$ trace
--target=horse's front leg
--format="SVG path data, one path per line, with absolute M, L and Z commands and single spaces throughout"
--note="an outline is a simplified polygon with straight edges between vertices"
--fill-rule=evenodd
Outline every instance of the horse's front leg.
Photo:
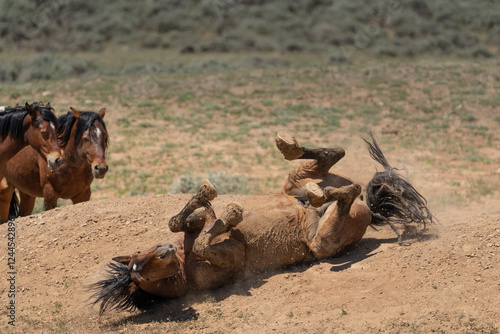
M 215 219 L 209 228 L 200 234 L 195 241 L 191 253 L 197 264 L 192 272 L 197 285 L 201 288 L 214 288 L 224 283 L 242 271 L 245 264 L 245 247 L 243 243 L 232 235 L 231 229 L 241 222 L 243 210 L 239 204 L 232 203 L 228 206 L 220 219 Z M 211 221 L 207 221 L 207 224 Z
M 217 196 L 217 192 L 213 186 L 208 180 L 204 180 L 201 185 L 198 191 L 188 202 L 181 211 L 180 213 L 172 217 L 169 222 L 169 227 L 172 232 L 178 232 L 185 231 L 186 227 L 186 220 L 195 210 L 204 206 L 211 205 L 208 203 Z
M 306 185 L 307 190 L 306 195 L 310 200 L 311 203 L 321 204 L 321 202 L 326 203 L 320 208 L 309 208 L 308 216 L 305 222 L 305 226 L 308 246 L 316 258 L 321 258 L 333 256 L 344 250 L 344 249 L 360 240 L 363 236 L 372 218 L 370 211 L 365 203 L 355 199 L 360 195 L 361 187 L 355 184 L 338 188 L 332 188 L 327 190 L 321 189 L 316 183 L 310 183 Z M 318 200 L 316 196 L 322 198 Z
M 192 250 L 195 255 L 203 259 L 208 261 L 212 264 L 218 266 L 224 266 L 227 262 L 228 252 L 222 247 L 216 245 L 210 245 L 214 238 L 238 225 L 243 220 L 243 208 L 238 203 L 231 203 L 226 208 L 221 218 L 214 221 L 212 225 L 210 221 L 207 222 L 208 229 L 201 233 L 195 240 Z
M 71 199 L 73 204 L 76 204 L 84 202 L 89 201 L 91 196 L 91 191 L 90 186 L 89 188 L 79 194 Z
M 57 201 L 60 196 L 55 191 L 51 185 L 50 184 L 46 184 L 43 188 L 45 210 L 49 210 L 53 209 L 57 207 Z
M 5 178 L 3 178 L 0 182 L 0 223 L 8 222 L 9 218 L 9 213 L 11 200 L 15 190 L 13 186 L 9 185 Z
M 19 190 L 20 197 L 20 201 L 19 216 L 24 217 L 32 214 L 35 205 L 36 199 L 36 197 L 32 196 L 29 195 L 20 191 Z

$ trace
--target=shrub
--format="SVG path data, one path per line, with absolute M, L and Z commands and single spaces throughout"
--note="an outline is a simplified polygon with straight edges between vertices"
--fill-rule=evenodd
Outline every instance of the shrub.
M 209 172 L 207 178 L 213 185 L 217 191 L 218 194 L 247 194 L 251 192 L 251 189 L 249 185 L 251 179 L 247 177 L 238 175 L 231 175 L 224 172 Z M 180 193 L 195 193 L 198 189 L 204 178 L 199 176 L 194 178 L 191 176 L 182 175 L 171 186 L 169 193 L 173 194 Z

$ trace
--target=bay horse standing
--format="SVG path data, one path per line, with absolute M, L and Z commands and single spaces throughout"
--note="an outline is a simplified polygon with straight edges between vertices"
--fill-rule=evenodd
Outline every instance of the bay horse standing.
M 57 133 L 58 121 L 52 110 L 50 104 L 44 105 L 35 102 L 31 104 L 26 103 L 25 106 L 5 107 L 0 112 L 0 194 L 8 186 L 4 179 L 7 166 L 7 162 L 21 150 L 28 145 L 39 155 L 47 169 L 54 170 L 62 164 L 62 156 L 61 149 L 57 142 Z M 0 224 L 8 220 L 8 207 L 0 207 Z M 18 169 L 21 166 L 13 166 Z
M 91 190 L 90 186 L 94 178 L 103 178 L 108 170 L 105 155 L 108 142 L 108 134 L 103 119 L 107 108 L 102 108 L 98 113 L 87 111 L 80 112 L 71 107 L 71 111 L 59 118 L 60 127 L 58 132 L 59 144 L 63 152 L 63 162 L 57 171 L 52 171 L 44 164 L 43 160 L 37 152 L 29 147 L 24 148 L 7 164 L 6 175 L 8 189 L 0 197 L 0 207 L 10 206 L 11 198 L 16 198 L 14 191 L 16 187 L 19 191 L 21 201 L 18 215 L 23 216 L 31 214 L 37 197 L 43 197 L 46 211 L 56 207 L 58 198 L 71 199 L 74 204 L 90 200 Z

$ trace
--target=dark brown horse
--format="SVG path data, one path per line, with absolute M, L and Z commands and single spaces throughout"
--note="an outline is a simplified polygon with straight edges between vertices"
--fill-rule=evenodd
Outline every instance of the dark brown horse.
M 0 180 L 4 178 L 7 166 L 7 162 L 21 150 L 28 145 L 39 154 L 47 168 L 54 171 L 62 162 L 62 155 L 61 150 L 57 142 L 57 137 L 56 133 L 58 125 L 57 119 L 53 113 L 50 104 L 44 105 L 38 103 L 34 103 L 30 105 L 26 102 L 25 106 L 5 107 L 4 111 L 0 112 Z M 0 223 L 8 220 L 8 207 L 4 208 L 0 208 Z M 5 181 L 0 182 L 0 192 L 7 186 Z
M 293 170 L 289 175 L 281 193 L 244 196 L 225 195 L 213 200 L 218 195 L 209 181 L 204 181 L 199 190 L 178 214 L 171 218 L 168 225 L 172 232 L 182 232 L 177 241 L 160 243 L 144 251 L 114 258 L 115 263 L 109 263 L 109 277 L 90 286 L 96 291 L 92 297 L 95 304 L 100 303 L 100 313 L 112 308 L 123 309 L 141 308 L 157 297 L 176 298 L 192 291 L 215 288 L 240 277 L 295 264 L 310 258 L 320 259 L 337 255 L 361 239 L 372 221 L 372 213 L 366 204 L 358 199 L 361 187 L 348 178 L 329 172 L 330 168 L 344 156 L 345 152 L 340 148 L 311 149 L 299 146 L 296 140 L 289 133 L 280 133 L 276 139 L 276 144 L 287 160 L 312 159 Z M 371 204 L 372 211 L 378 212 L 376 204 L 385 202 L 377 196 L 394 196 L 388 192 L 374 192 Z M 402 205 L 412 205 L 413 197 L 409 197 Z M 391 215 L 398 216 L 401 212 L 391 211 Z M 395 174 L 388 174 L 390 182 Z M 409 215 L 401 219 L 411 221 Z M 219 220 L 215 214 L 219 211 Z
M 106 109 L 102 108 L 98 113 L 86 111 L 80 112 L 71 107 L 71 111 L 59 118 L 60 127 L 58 132 L 59 144 L 63 152 L 63 162 L 57 171 L 50 171 L 37 152 L 29 147 L 23 149 L 7 163 L 6 178 L 9 185 L 7 189 L 0 193 L 0 208 L 8 207 L 11 202 L 11 198 L 15 198 L 14 188 L 19 190 L 21 200 L 19 214 L 25 216 L 31 214 L 34 206 L 36 197 L 43 197 L 46 210 L 56 208 L 58 198 L 71 199 L 74 204 L 90 200 L 91 193 L 90 186 L 94 178 L 103 178 L 108 170 L 105 157 L 105 153 L 108 142 L 108 134 L 103 119 Z

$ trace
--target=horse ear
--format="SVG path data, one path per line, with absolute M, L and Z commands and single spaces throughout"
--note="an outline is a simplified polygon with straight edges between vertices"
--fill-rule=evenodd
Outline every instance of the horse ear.
M 26 101 L 25 106 L 25 107 L 29 115 L 32 117 L 33 121 L 37 118 L 37 114 L 35 109 L 30 106 L 32 105 L 29 105 Z
M 47 108 L 51 108 L 50 102 L 49 102 L 44 106 Z
M 70 110 L 74 113 L 72 114 L 76 117 L 75 118 L 79 119 L 81 115 L 81 113 L 72 107 L 70 107 Z
M 106 112 L 106 108 L 101 108 L 98 113 L 101 117 L 102 118 L 104 118 Z
M 131 260 L 131 256 L 117 256 L 119 257 L 115 257 L 111 260 L 128 265 Z

